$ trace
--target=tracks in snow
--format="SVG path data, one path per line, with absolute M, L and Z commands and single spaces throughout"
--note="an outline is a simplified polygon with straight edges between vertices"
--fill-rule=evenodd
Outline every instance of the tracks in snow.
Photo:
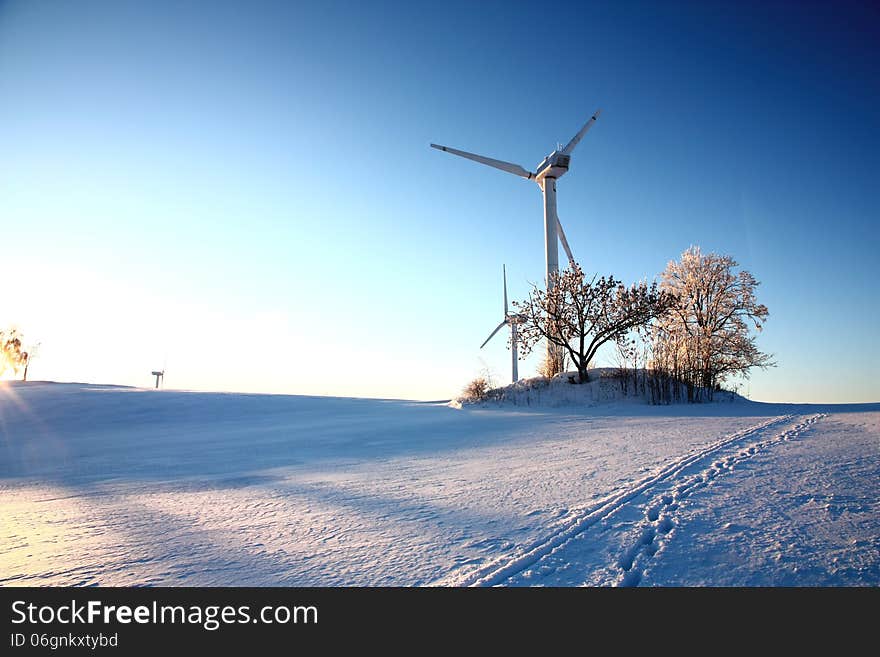
M 658 536 L 666 535 L 674 526 L 673 514 L 679 501 L 737 463 L 752 456 L 771 443 L 795 437 L 824 415 L 818 414 L 807 418 L 786 431 L 763 438 L 765 433 L 792 421 L 795 415 L 786 415 L 772 419 L 726 437 L 702 449 L 670 462 L 657 473 L 636 482 L 596 504 L 578 510 L 549 534 L 520 548 L 511 554 L 500 557 L 473 571 L 462 574 L 456 573 L 436 583 L 441 586 L 493 586 L 503 584 L 506 580 L 528 568 L 595 524 L 612 516 L 628 506 L 630 502 L 643 495 L 652 499 L 645 509 L 643 525 L 635 543 L 628 548 L 616 563 L 620 574 L 616 584 L 627 586 L 639 585 L 643 572 L 641 565 L 657 551 Z M 719 453 L 743 443 L 743 447 L 731 455 L 721 458 Z
M 708 464 L 704 461 L 675 478 L 663 482 L 666 486 L 657 486 L 652 498 L 644 507 L 644 518 L 636 530 L 637 540 L 624 551 L 617 563 L 620 573 L 615 583 L 619 586 L 636 586 L 640 584 L 649 561 L 655 555 L 677 523 L 675 514 L 681 502 L 695 491 L 704 488 L 718 476 L 730 471 L 740 463 L 751 458 L 776 442 L 793 440 L 826 414 L 816 414 L 809 417 L 781 433 L 747 443 L 720 459 L 713 454 Z

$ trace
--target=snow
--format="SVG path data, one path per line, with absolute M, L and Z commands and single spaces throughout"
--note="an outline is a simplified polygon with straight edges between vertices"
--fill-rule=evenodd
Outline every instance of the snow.
M 680 406 L 610 403 L 591 406 L 452 408 L 446 403 L 161 391 L 75 384 L 29 383 L 0 387 L 0 585 L 369 585 L 880 584 L 880 404 L 827 406 L 761 404 L 742 401 Z

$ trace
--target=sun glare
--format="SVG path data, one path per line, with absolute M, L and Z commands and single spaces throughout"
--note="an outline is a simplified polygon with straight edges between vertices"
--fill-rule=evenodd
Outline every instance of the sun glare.
M 0 382 L 12 381 L 18 378 L 18 373 L 14 367 L 12 367 L 4 352 L 0 351 Z
M 0 353 L 0 382 L 13 381 L 20 377 L 20 373 L 16 371 L 16 369 L 9 364 L 4 356 L 4 354 Z

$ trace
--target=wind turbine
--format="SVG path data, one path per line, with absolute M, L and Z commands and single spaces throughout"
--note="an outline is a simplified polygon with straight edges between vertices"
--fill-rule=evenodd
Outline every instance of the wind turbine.
M 155 389 L 159 389 L 160 381 L 164 379 L 164 366 L 163 369 L 159 371 L 152 371 L 151 374 L 156 377 Z
M 535 172 L 528 171 L 519 165 L 432 143 L 430 147 L 466 158 L 536 182 L 542 190 L 544 203 L 544 219 L 546 272 L 545 283 L 549 286 L 553 276 L 558 270 L 558 243 L 560 239 L 570 262 L 575 262 L 557 214 L 556 193 L 556 180 L 565 174 L 569 169 L 572 152 L 600 115 L 602 109 L 598 109 L 564 148 L 555 150 L 537 165 Z M 548 354 L 552 355 L 556 352 L 548 342 Z
M 482 349 L 503 326 L 509 325 L 511 330 L 512 373 L 512 383 L 518 382 L 518 354 L 517 347 L 518 341 L 517 322 L 519 315 L 509 313 L 506 280 L 506 266 L 503 264 L 504 296 L 504 319 L 493 331 L 480 347 Z
M 163 361 L 163 368 L 160 370 L 152 371 L 151 374 L 156 377 L 155 388 L 159 390 L 160 382 L 164 384 L 164 377 L 165 371 L 167 364 L 167 351 L 165 358 Z

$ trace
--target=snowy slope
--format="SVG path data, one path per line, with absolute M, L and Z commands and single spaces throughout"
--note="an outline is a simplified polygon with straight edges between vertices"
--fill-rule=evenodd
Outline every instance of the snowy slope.
M 736 403 L 667 407 L 628 404 L 550 409 L 453 409 L 443 403 L 177 392 L 71 384 L 29 384 L 0 387 L 0 584 L 324 585 L 719 583 L 877 583 L 879 516 L 877 512 L 880 406 L 825 407 Z M 694 570 L 692 559 L 733 552 L 731 545 L 756 554 L 740 568 Z M 780 549 L 768 536 L 802 537 L 792 559 L 813 566 L 793 572 L 791 560 L 774 559 Z M 836 515 L 840 536 L 833 539 L 821 513 Z M 720 507 L 734 508 L 738 499 L 737 520 L 727 520 Z M 747 532 L 741 518 L 756 512 Z M 770 512 L 804 507 L 809 513 Z

